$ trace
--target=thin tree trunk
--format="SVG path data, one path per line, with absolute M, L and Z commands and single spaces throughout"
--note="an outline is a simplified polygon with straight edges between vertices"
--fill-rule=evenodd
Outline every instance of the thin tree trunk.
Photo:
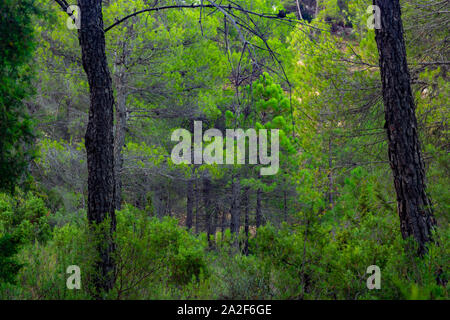
M 81 27 L 79 31 L 79 40 L 81 48 L 83 67 L 87 75 L 90 91 L 90 98 L 89 119 L 85 139 L 85 143 L 87 155 L 88 179 L 88 220 L 91 225 L 99 224 L 109 218 L 110 227 L 106 231 L 97 233 L 99 260 L 97 264 L 98 274 L 94 282 L 98 299 L 101 295 L 101 291 L 108 291 L 113 287 L 114 283 L 115 264 L 113 258 L 115 247 L 113 236 L 116 226 L 116 220 L 114 208 L 114 150 L 113 121 L 114 101 L 111 76 L 108 67 L 105 49 L 105 38 L 103 29 L 102 6 L 102 0 L 79 0 L 78 4 L 81 11 Z
M 211 190 L 212 186 L 210 177 L 205 176 L 203 179 L 203 201 L 205 214 L 206 224 L 206 228 L 209 246 L 212 247 L 212 242 L 211 238 L 212 234 L 214 209 L 212 206 L 211 195 Z
M 328 143 L 328 162 L 329 168 L 328 177 L 329 183 L 328 190 L 329 188 L 328 195 L 328 201 L 332 208 L 333 204 L 333 175 L 332 168 L 333 164 L 332 153 L 332 141 L 330 136 Z
M 261 225 L 261 216 L 262 218 L 261 211 L 261 189 L 258 188 L 257 190 L 256 197 L 256 228 L 259 228 Z
M 221 218 L 221 236 L 223 240 L 225 230 L 226 222 L 226 210 L 223 210 Z
M 232 193 L 231 216 L 230 229 L 231 233 L 238 235 L 237 234 L 239 233 L 240 223 L 240 185 L 239 176 L 237 175 L 233 177 L 232 182 Z
M 115 176 L 115 206 L 116 210 L 121 210 L 122 190 L 122 184 L 121 173 L 123 165 L 123 157 L 122 150 L 125 143 L 125 135 L 127 122 L 126 115 L 127 111 L 126 104 L 126 93 L 124 88 L 120 86 L 117 91 L 116 115 L 117 117 L 115 127 L 115 144 L 114 148 L 115 170 L 114 168 Z
M 194 195 L 194 180 L 190 178 L 187 182 L 187 187 L 186 185 L 187 191 L 187 197 L 186 218 L 186 226 L 189 230 L 192 228 L 193 218 Z
M 287 222 L 288 216 L 287 199 L 287 192 L 285 189 L 283 193 L 284 199 L 284 221 Z
M 245 237 L 244 252 L 245 255 L 248 255 L 249 235 L 249 191 L 250 191 L 249 187 L 246 187 L 244 191 L 244 196 L 243 200 L 244 204 L 244 213 L 245 217 L 244 224 Z
M 195 209 L 196 207 L 195 214 L 195 233 L 198 234 L 199 232 L 199 197 L 198 192 L 199 194 L 199 189 L 198 184 L 199 180 L 197 180 L 195 184 L 195 195 L 194 193 L 195 199 Z
M 125 140 L 127 124 L 127 109 L 126 102 L 128 94 L 126 87 L 128 82 L 128 73 L 126 68 L 132 49 L 132 45 L 128 43 L 135 38 L 135 34 L 133 30 L 133 22 L 127 28 L 127 40 L 124 40 L 121 44 L 122 48 L 122 52 L 120 56 L 116 55 L 114 63 L 114 80 L 117 95 L 116 108 L 116 119 L 114 132 L 115 140 L 114 152 L 115 166 L 115 206 L 116 210 L 121 210 L 122 192 L 122 184 L 121 173 L 123 166 L 123 156 L 122 152 L 125 145 Z M 136 21 L 134 18 L 132 22 Z
M 410 82 L 410 76 L 407 64 L 406 53 L 401 16 L 401 10 L 399 0 L 374 0 L 374 4 L 381 9 L 381 29 L 375 30 L 378 49 L 385 110 L 385 125 L 388 137 L 389 159 L 393 173 L 401 231 L 403 238 L 413 236 L 419 246 L 419 256 L 426 252 L 426 243 L 431 240 L 431 232 L 435 224 L 435 220 L 432 213 L 431 202 L 426 193 L 425 180 L 425 172 L 419 144 L 417 122 L 413 97 Z
M 300 6 L 299 1 L 300 0 L 296 0 L 297 9 L 300 21 L 301 20 L 303 20 L 303 16 L 302 15 Z
M 161 219 L 166 215 L 167 209 L 167 205 L 166 192 L 165 188 L 161 185 L 159 185 L 160 186 L 157 186 L 155 192 L 154 190 L 153 199 L 154 207 L 156 216 L 160 219 Z
M 220 210 L 219 204 L 217 200 L 217 198 L 215 198 L 214 205 L 213 221 L 212 228 L 212 234 L 215 240 L 215 237 L 217 230 L 219 222 L 219 218 Z

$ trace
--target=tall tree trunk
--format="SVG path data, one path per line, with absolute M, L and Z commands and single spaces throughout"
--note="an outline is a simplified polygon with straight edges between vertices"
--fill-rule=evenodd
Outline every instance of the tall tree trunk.
M 215 239 L 215 237 L 219 223 L 220 208 L 218 199 L 219 198 L 215 197 L 214 205 L 215 205 L 214 209 L 213 222 L 212 233 L 214 237 Z
M 122 184 L 121 173 L 123 165 L 123 156 L 122 151 L 125 144 L 125 137 L 127 121 L 126 116 L 127 112 L 126 103 L 126 98 L 127 94 L 122 86 L 120 86 L 117 91 L 116 115 L 115 132 L 115 137 L 114 154 L 115 164 L 114 168 L 115 178 L 115 207 L 117 210 L 121 210 L 122 190 Z
M 240 183 L 239 176 L 237 175 L 232 178 L 232 192 L 231 215 L 230 228 L 231 233 L 236 234 L 236 236 L 239 232 L 240 224 Z
M 261 189 L 258 188 L 257 190 L 256 197 L 256 228 L 259 228 L 261 225 L 261 216 L 262 218 L 261 211 Z
M 113 258 L 115 247 L 113 236 L 116 226 L 116 220 L 114 208 L 114 159 L 113 114 L 114 102 L 112 84 L 105 51 L 105 37 L 103 29 L 102 6 L 102 0 L 79 0 L 78 4 L 81 11 L 81 27 L 79 31 L 79 40 L 81 48 L 83 67 L 87 75 L 90 91 L 90 97 L 89 120 L 85 137 L 85 142 L 87 154 L 88 180 L 88 220 L 91 225 L 99 224 L 109 218 L 110 225 L 109 229 L 97 234 L 99 260 L 97 265 L 99 274 L 94 282 L 99 298 L 101 291 L 108 291 L 113 287 L 114 283 L 115 264 Z
M 245 255 L 248 255 L 249 235 L 249 191 L 250 191 L 249 187 L 245 187 L 244 192 L 243 203 L 244 201 L 244 216 L 245 214 L 244 225 L 245 237 L 244 250 L 243 250 Z
M 160 219 L 161 219 L 166 215 L 167 211 L 167 200 L 168 202 L 167 196 L 167 192 L 166 188 L 162 185 L 157 185 L 155 192 L 154 190 L 153 200 L 156 216 Z
M 187 190 L 186 194 L 187 196 L 186 217 L 186 226 L 189 230 L 192 228 L 193 220 L 193 216 L 194 196 L 194 182 L 193 178 L 192 178 L 187 181 L 187 187 L 186 185 Z
M 199 180 L 196 180 L 195 185 L 195 191 L 194 195 L 195 199 L 195 233 L 198 234 L 199 232 L 199 209 L 200 211 L 199 204 L 199 185 L 198 187 Z
M 121 173 L 123 166 L 123 156 L 122 152 L 125 145 L 125 140 L 127 124 L 127 107 L 126 102 L 128 94 L 127 86 L 128 80 L 127 64 L 132 51 L 132 46 L 129 42 L 133 41 L 136 33 L 133 30 L 133 22 L 137 21 L 133 19 L 131 24 L 127 26 L 127 39 L 121 42 L 122 51 L 120 55 L 116 54 L 114 64 L 114 83 L 116 90 L 117 101 L 116 102 L 116 119 L 114 133 L 114 138 L 115 180 L 115 206 L 116 210 L 121 210 L 122 192 L 122 182 Z
M 221 234 L 223 240 L 226 224 L 226 210 L 224 210 L 222 211 L 221 222 Z
M 300 0 L 296 0 L 297 11 L 298 13 L 298 18 L 301 20 L 303 20 L 303 16 L 302 15 L 300 6 L 299 1 Z
M 211 237 L 213 233 L 213 225 L 214 221 L 213 220 L 214 210 L 211 199 L 211 191 L 212 185 L 210 177 L 206 176 L 204 177 L 203 178 L 203 187 L 202 191 L 203 197 L 203 201 L 206 223 L 206 230 L 208 239 L 208 243 L 211 248 L 212 246 L 212 242 Z
M 385 126 L 387 130 L 389 151 L 389 160 L 393 173 L 397 199 L 398 212 L 400 219 L 400 226 L 403 239 L 413 235 L 419 246 L 419 254 L 421 255 L 426 252 L 426 243 L 431 240 L 431 232 L 435 224 L 435 220 L 432 213 L 431 202 L 426 193 L 425 182 L 425 172 L 419 144 L 417 122 L 413 97 L 410 82 L 410 76 L 407 64 L 406 53 L 399 0 L 374 0 L 374 4 L 381 9 L 381 29 L 375 30 L 378 49 L 385 110 Z

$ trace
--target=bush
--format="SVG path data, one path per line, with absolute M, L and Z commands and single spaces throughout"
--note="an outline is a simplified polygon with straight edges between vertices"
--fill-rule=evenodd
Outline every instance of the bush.
M 0 283 L 4 282 L 14 284 L 16 281 L 15 277 L 19 271 L 22 266 L 17 260 L 15 256 L 18 252 L 20 243 L 19 239 L 9 234 L 0 237 Z
M 17 234 L 21 241 L 28 243 L 34 241 L 43 241 L 48 240 L 51 236 L 51 229 L 48 223 L 49 211 L 46 207 L 42 199 L 30 193 L 24 194 L 18 190 L 15 198 L 5 194 L 0 194 L 0 234 L 5 233 Z
M 205 277 L 208 272 L 205 257 L 206 241 L 198 239 L 179 226 L 177 220 L 167 217 L 162 220 L 152 217 L 148 217 L 145 212 L 127 205 L 122 211 L 117 212 L 117 231 L 116 235 L 117 243 L 118 276 L 114 294 L 120 297 L 151 298 L 160 295 L 166 295 L 166 290 L 179 288 L 192 282 L 197 282 Z

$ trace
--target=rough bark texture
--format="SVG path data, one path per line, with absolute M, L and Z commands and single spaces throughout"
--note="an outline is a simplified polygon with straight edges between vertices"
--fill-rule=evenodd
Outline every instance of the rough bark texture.
M 431 208 L 431 203 L 426 193 L 425 186 L 425 174 L 423 161 L 421 156 L 414 102 L 410 82 L 410 76 L 407 64 L 406 53 L 399 0 L 374 0 L 374 4 L 381 9 L 381 29 L 376 30 L 376 41 L 378 46 L 385 111 L 385 126 L 387 130 L 389 150 L 389 161 L 393 172 L 401 231 L 403 238 L 413 236 L 419 245 L 419 254 L 423 254 L 426 250 L 425 245 L 431 238 L 431 232 L 435 223 Z
M 103 29 L 102 6 L 102 0 L 79 0 L 78 4 L 81 11 L 81 27 L 79 31 L 79 41 L 81 46 L 83 67 L 87 75 L 90 91 L 90 97 L 89 120 L 85 137 L 85 142 L 87 154 L 88 180 L 88 219 L 91 225 L 101 224 L 105 219 L 110 218 L 110 229 L 97 233 L 98 249 L 100 255 L 98 265 L 99 275 L 95 282 L 96 292 L 107 291 L 113 287 L 115 265 L 113 259 L 113 253 L 115 249 L 113 235 L 116 225 L 114 206 L 114 159 L 113 114 L 114 102 L 111 75 L 108 68 L 105 50 L 105 38 Z

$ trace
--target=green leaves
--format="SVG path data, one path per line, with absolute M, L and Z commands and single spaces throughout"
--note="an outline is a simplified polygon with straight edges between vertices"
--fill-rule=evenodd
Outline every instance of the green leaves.
M 17 1 L 5 0 L 0 3 L 0 123 L 0 190 L 13 192 L 15 184 L 19 183 L 25 172 L 28 162 L 35 157 L 32 142 L 34 138 L 33 129 L 33 123 L 27 113 L 23 100 L 29 97 L 33 91 L 31 85 L 32 71 L 28 65 L 34 46 L 34 37 L 32 20 L 37 11 L 32 1 L 24 0 Z
M 19 250 L 20 241 L 18 237 L 10 234 L 5 234 L 7 235 L 0 236 L 0 284 L 3 282 L 14 284 L 16 283 L 16 276 L 19 271 L 23 265 L 18 262 L 15 256 Z

